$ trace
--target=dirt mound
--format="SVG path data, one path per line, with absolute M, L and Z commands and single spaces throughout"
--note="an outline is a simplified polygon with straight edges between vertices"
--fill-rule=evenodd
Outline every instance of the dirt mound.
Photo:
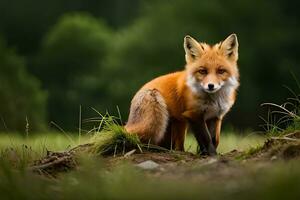
M 34 161 L 33 165 L 29 167 L 29 170 L 41 174 L 53 177 L 56 177 L 57 174 L 61 172 L 65 172 L 73 169 L 77 167 L 78 163 L 78 161 L 77 157 L 79 154 L 87 152 L 89 148 L 92 144 L 83 144 L 85 145 L 80 145 L 67 151 L 61 152 L 57 152 L 47 151 L 47 152 L 46 156 L 38 160 Z
M 294 159 L 300 157 L 300 131 L 295 131 L 295 132 L 283 135 L 284 136 L 276 137 L 271 137 L 265 141 L 264 145 L 260 148 L 255 149 L 250 152 L 244 152 L 245 158 L 248 159 L 253 159 L 257 160 L 262 159 L 262 160 L 267 159 L 275 160 L 276 159 Z
M 125 161 L 146 169 L 155 168 L 159 169 L 158 171 L 183 170 L 188 167 L 195 166 L 204 166 L 214 164 L 215 167 L 227 165 L 231 165 L 237 161 L 267 161 L 281 159 L 294 159 L 300 157 L 300 131 L 298 131 L 279 137 L 271 137 L 267 139 L 263 146 L 251 149 L 249 151 L 241 152 L 234 150 L 225 154 L 214 157 L 205 157 L 186 152 L 164 151 L 159 152 L 157 151 L 141 151 L 137 149 L 133 149 L 125 153 L 121 153 L 103 157 L 107 167 L 111 167 L 116 166 L 120 163 Z M 48 152 L 46 156 L 43 158 L 34 162 L 34 164 L 28 169 L 43 174 L 50 175 L 55 177 L 58 173 L 72 170 L 78 166 L 78 155 L 84 153 L 90 153 L 89 149 L 95 144 L 86 144 L 84 145 L 80 145 L 66 152 Z

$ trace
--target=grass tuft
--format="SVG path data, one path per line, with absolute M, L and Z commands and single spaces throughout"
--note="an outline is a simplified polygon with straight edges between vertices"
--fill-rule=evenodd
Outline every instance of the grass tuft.
M 96 133 L 91 139 L 91 143 L 93 143 L 93 144 L 90 148 L 90 152 L 97 154 L 104 155 L 109 155 L 124 154 L 129 151 L 133 149 L 139 149 L 141 153 L 142 151 L 142 147 L 141 149 L 142 144 L 136 134 L 131 134 L 127 132 L 126 131 L 122 126 L 115 124 L 110 124 L 105 127 L 102 131 Z
M 127 132 L 122 125 L 119 124 L 120 118 L 115 117 L 108 114 L 102 115 L 97 111 L 101 118 L 99 119 L 93 119 L 94 122 L 97 121 L 99 122 L 99 125 L 90 132 L 94 131 L 94 135 L 89 142 L 93 144 L 90 148 L 88 152 L 99 155 L 114 155 L 121 154 L 123 155 L 132 150 L 137 150 L 141 153 L 145 151 L 169 151 L 169 150 L 149 143 L 145 144 L 141 142 L 137 134 Z
M 94 136 L 89 140 L 92 145 L 89 149 L 89 152 L 94 154 L 101 155 L 109 155 L 124 154 L 129 151 L 133 149 L 138 149 L 142 152 L 141 146 L 141 142 L 136 134 L 128 133 L 124 128 L 124 127 L 119 124 L 120 118 L 112 116 L 107 113 L 103 115 L 95 109 L 94 110 L 101 118 L 93 118 L 91 122 L 95 122 L 99 123 L 97 127 L 88 132 L 94 132 Z M 90 121 L 85 121 L 88 122 Z
M 296 92 L 286 86 L 287 89 L 291 92 L 292 96 L 292 97 L 287 99 L 285 103 L 281 104 L 281 105 L 273 103 L 263 103 L 262 106 L 268 106 L 269 108 L 268 112 L 267 119 L 261 118 L 265 123 L 263 126 L 269 137 L 276 136 L 281 136 L 293 131 L 298 130 L 300 129 L 300 96 L 298 92 L 300 92 L 300 91 Z M 297 80 L 296 81 L 298 84 Z

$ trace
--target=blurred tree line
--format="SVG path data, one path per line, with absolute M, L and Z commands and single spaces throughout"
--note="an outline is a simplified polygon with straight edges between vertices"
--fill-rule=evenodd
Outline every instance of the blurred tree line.
M 184 65 L 183 37 L 188 33 L 200 41 L 211 43 L 219 42 L 232 32 L 237 33 L 240 45 L 240 60 L 241 84 L 237 103 L 227 118 L 227 124 L 242 128 L 249 127 L 256 128 L 259 123 L 260 104 L 264 102 L 275 102 L 280 103 L 290 94 L 282 85 L 295 86 L 290 71 L 299 77 L 300 71 L 299 47 L 300 43 L 299 8 L 300 2 L 294 1 L 267 0 L 263 1 L 255 0 L 243 1 L 233 0 L 229 2 L 218 0 L 203 1 L 191 0 L 175 0 L 171 1 L 117 0 L 107 1 L 97 0 L 51 0 L 42 1 L 32 0 L 0 1 L 0 33 L 3 39 L 0 44 L 0 89 L 1 100 L 0 108 L 0 130 L 25 130 L 26 118 L 34 131 L 46 126 L 47 122 L 54 121 L 63 128 L 74 131 L 78 125 L 79 106 L 82 107 L 83 118 L 98 115 L 90 108 L 92 107 L 103 113 L 107 110 L 113 114 L 117 114 L 116 105 L 120 108 L 122 116 L 126 121 L 131 98 L 144 83 L 159 75 L 183 69 Z

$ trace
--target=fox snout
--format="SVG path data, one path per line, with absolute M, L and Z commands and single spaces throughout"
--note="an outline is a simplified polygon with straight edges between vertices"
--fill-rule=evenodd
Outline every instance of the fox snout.
M 208 89 L 209 91 L 213 91 L 214 89 L 214 84 L 210 83 L 208 85 Z
M 222 81 L 221 83 L 219 83 L 209 82 L 205 84 L 201 84 L 203 89 L 207 92 L 209 93 L 213 93 L 218 91 L 223 85 Z

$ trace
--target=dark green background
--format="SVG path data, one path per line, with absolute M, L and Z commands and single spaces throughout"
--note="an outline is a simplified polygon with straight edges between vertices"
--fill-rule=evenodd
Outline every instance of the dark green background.
M 284 85 L 296 90 L 296 83 L 291 74 L 299 78 L 300 70 L 300 46 L 299 1 L 265 0 L 232 1 L 212 0 L 208 1 L 188 0 L 157 1 L 129 0 L 43 0 L 12 0 L 0 2 L 0 130 L 5 131 L 24 131 L 28 121 L 30 132 L 50 128 L 52 120 L 65 130 L 76 131 L 78 127 L 79 109 L 81 104 L 83 119 L 97 116 L 92 107 L 103 113 L 107 110 L 112 114 L 117 114 L 116 106 L 119 106 L 124 121 L 126 121 L 131 98 L 144 83 L 159 75 L 183 69 L 184 65 L 184 53 L 182 45 L 184 36 L 188 33 L 200 41 L 212 43 L 222 40 L 231 33 L 237 33 L 240 45 L 239 52 L 240 57 L 239 64 L 241 75 L 241 85 L 237 102 L 232 111 L 226 118 L 226 127 L 259 129 L 259 125 L 264 123 L 258 116 L 266 112 L 259 105 L 264 102 L 282 103 L 290 94 Z M 85 123 L 84 128 L 90 128 Z

